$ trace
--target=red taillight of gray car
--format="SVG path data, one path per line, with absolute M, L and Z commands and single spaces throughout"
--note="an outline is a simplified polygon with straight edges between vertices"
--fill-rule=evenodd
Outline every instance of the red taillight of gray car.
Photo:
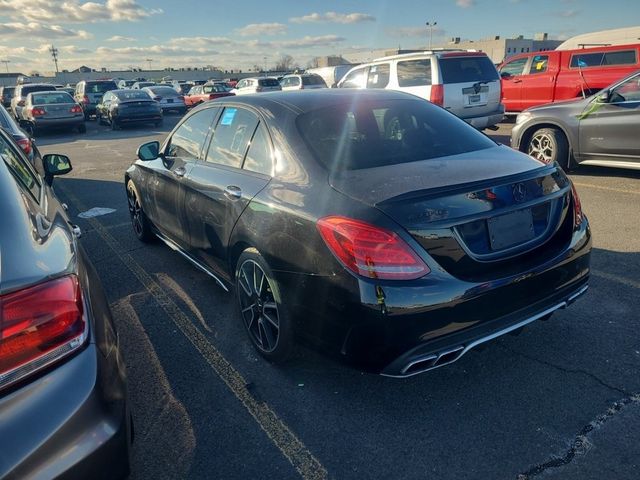
M 0 389 L 66 356 L 81 347 L 86 340 L 87 330 L 81 290 L 77 277 L 67 276 L 4 295 L 0 297 Z
M 389 280 L 412 280 L 422 277 L 430 272 L 429 268 L 407 243 L 394 232 L 357 220 L 339 216 L 330 216 L 318 220 L 317 227 L 324 241 L 335 256 L 348 268 L 355 273 L 364 277 Z

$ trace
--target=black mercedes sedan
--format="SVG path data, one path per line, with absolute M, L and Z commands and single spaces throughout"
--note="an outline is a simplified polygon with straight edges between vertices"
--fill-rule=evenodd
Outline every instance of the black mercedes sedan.
M 131 421 L 126 399 L 125 370 L 108 304 L 96 273 L 76 239 L 80 231 L 73 226 L 50 186 L 54 175 L 64 174 L 71 170 L 69 159 L 62 155 L 43 155 L 45 176 L 41 177 L 8 134 L 0 132 L 0 479 L 44 478 L 105 479 L 123 478 L 128 474 Z
M 196 108 L 179 123 L 162 145 L 154 141 L 140 146 L 137 160 L 124 174 L 134 232 L 142 242 L 157 237 L 216 280 L 224 290 L 235 290 L 240 317 L 256 350 L 273 362 L 285 359 L 296 339 L 310 342 L 365 369 L 403 378 L 453 362 L 476 346 L 563 309 L 587 291 L 590 266 L 591 234 L 573 185 L 558 165 L 548 165 L 496 143 L 444 109 L 410 95 L 391 91 L 305 90 L 218 99 Z
M 96 106 L 96 116 L 98 124 L 107 123 L 114 131 L 126 124 L 152 123 L 156 127 L 161 126 L 163 117 L 161 107 L 159 103 L 150 97 L 146 91 L 129 89 L 123 89 L 119 90 L 115 90 L 105 93 L 101 103 Z

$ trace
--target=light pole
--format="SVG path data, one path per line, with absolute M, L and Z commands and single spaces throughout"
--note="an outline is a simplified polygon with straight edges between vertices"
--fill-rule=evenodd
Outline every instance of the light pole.
M 6 59 L 4 60 L 0 60 L 0 62 L 4 63 L 6 68 L 6 72 L 9 73 L 8 67 L 8 63 L 10 63 L 10 60 Z
M 266 74 L 267 68 L 267 57 L 265 56 L 263 57 L 264 63 L 264 71 Z
M 151 71 L 151 62 L 154 60 L 152 59 L 147 58 L 145 61 L 148 63 L 148 70 Z
M 429 29 L 429 50 L 433 49 L 432 48 L 432 42 L 433 26 L 434 28 L 437 24 L 437 22 L 435 21 L 433 22 L 426 22 L 426 25 Z

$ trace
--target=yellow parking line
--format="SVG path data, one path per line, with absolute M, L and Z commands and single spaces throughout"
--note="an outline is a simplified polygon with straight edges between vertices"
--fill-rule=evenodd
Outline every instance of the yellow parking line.
M 579 182 L 573 182 L 576 186 L 580 187 L 584 187 L 597 189 L 607 191 L 611 191 L 635 195 L 640 195 L 640 191 L 621 189 L 610 187 Z
M 640 289 L 640 282 L 617 275 L 604 272 L 597 270 L 592 270 L 591 274 L 598 277 L 618 283 L 622 284 L 631 288 Z
M 265 433 L 305 480 L 323 480 L 328 478 L 328 472 L 299 439 L 266 403 L 257 401 L 246 388 L 247 382 L 242 376 L 208 340 L 204 334 L 200 332 L 189 318 L 173 301 L 156 281 L 128 254 L 121 251 L 121 247 L 116 240 L 96 218 L 89 218 L 88 221 L 126 267 L 131 271 L 169 317 L 224 382 L 234 395 L 244 406 Z M 87 210 L 82 202 L 60 182 L 58 187 L 80 211 Z

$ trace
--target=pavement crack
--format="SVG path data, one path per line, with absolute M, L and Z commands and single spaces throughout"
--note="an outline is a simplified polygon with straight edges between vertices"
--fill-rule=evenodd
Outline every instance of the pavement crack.
M 573 461 L 577 456 L 584 455 L 592 447 L 588 437 L 591 432 L 599 428 L 618 414 L 626 407 L 631 404 L 640 404 L 640 393 L 635 393 L 615 402 L 602 414 L 585 426 L 580 431 L 575 437 L 570 447 L 563 456 L 555 456 L 546 462 L 535 465 L 525 472 L 518 475 L 516 480 L 529 480 L 541 474 L 550 469 L 557 468 L 567 465 Z
M 581 374 L 587 376 L 604 387 L 626 396 L 632 395 L 631 393 L 621 388 L 612 385 L 606 382 L 591 372 L 581 369 L 573 369 L 564 367 L 542 359 L 540 359 L 522 352 L 517 351 L 510 347 L 505 345 L 500 346 L 512 353 L 527 359 L 556 369 L 565 373 L 576 374 Z

